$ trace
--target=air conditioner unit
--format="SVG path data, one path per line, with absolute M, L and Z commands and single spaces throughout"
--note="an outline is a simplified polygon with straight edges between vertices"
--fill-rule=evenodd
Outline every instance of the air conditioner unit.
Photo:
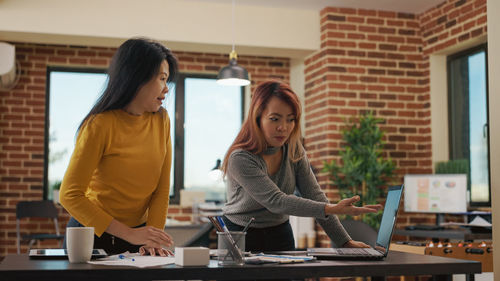
M 8 90 L 14 87 L 19 77 L 16 77 L 16 69 L 15 50 L 15 46 L 4 42 L 0 42 L 0 90 Z

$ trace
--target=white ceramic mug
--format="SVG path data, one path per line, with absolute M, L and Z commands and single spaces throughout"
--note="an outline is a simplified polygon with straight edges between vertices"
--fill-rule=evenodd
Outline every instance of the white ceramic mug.
M 83 263 L 89 261 L 91 257 L 93 249 L 94 239 L 94 227 L 66 227 L 66 235 L 67 251 L 70 263 Z

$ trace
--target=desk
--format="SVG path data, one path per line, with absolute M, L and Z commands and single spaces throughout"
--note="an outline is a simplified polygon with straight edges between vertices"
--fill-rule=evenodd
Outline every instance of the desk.
M 455 229 L 433 230 L 413 230 L 395 229 L 394 234 L 397 235 L 418 237 L 425 238 L 450 239 L 465 241 L 480 240 L 492 240 L 492 233 L 473 233 L 470 229 L 462 228 L 460 229 Z
M 122 281 L 137 280 L 183 280 L 204 279 L 209 280 L 240 279 L 290 279 L 318 277 L 376 276 L 425 275 L 433 275 L 439 277 L 447 277 L 453 274 L 470 274 L 473 278 L 473 273 L 481 273 L 481 266 L 479 262 L 391 251 L 386 259 L 381 261 L 318 261 L 295 264 L 277 264 L 230 266 L 218 266 L 217 261 L 212 259 L 209 266 L 184 267 L 171 265 L 143 269 L 127 267 L 116 267 L 87 264 L 71 264 L 66 260 L 30 260 L 27 255 L 8 255 L 0 265 L 0 279 L 20 281 L 27 280 L 31 281 L 35 280 L 39 281 L 48 280 L 59 281 L 118 280 Z

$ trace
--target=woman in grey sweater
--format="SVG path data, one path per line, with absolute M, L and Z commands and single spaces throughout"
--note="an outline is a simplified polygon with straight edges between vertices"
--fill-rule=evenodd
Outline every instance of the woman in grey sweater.
M 358 208 L 352 204 L 359 200 L 359 196 L 345 199 L 336 204 L 331 204 L 321 190 L 312 171 L 304 149 L 300 141 L 301 134 L 300 128 L 301 109 L 299 99 L 287 84 L 272 81 L 260 84 L 256 89 L 252 98 L 248 116 L 235 140 L 226 154 L 222 168 L 227 178 L 227 192 L 228 200 L 224 208 L 224 221 L 229 229 L 234 231 L 242 230 L 244 225 L 253 217 L 255 220 L 247 231 L 246 242 L 246 251 L 282 251 L 295 249 L 293 234 L 288 219 L 290 215 L 315 218 L 335 244 L 345 247 L 369 247 L 362 242 L 353 241 L 340 223 L 336 214 L 358 215 L 365 213 L 376 212 L 381 209 L 381 205 L 366 205 Z M 295 196 L 297 191 L 302 197 Z

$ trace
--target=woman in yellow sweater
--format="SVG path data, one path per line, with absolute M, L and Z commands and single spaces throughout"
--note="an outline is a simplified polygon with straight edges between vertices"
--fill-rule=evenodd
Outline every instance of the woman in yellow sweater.
M 104 248 L 110 255 L 127 251 L 164 256 L 172 253 L 162 248 L 173 244 L 171 237 L 163 231 L 168 210 L 172 152 L 169 119 L 167 112 L 161 105 L 168 92 L 167 82 L 172 82 L 178 71 L 178 63 L 171 51 L 158 42 L 142 38 L 134 38 L 123 43 L 114 54 L 108 72 L 108 84 L 102 95 L 79 126 L 75 148 L 61 186 L 60 202 L 72 217 L 67 226 L 90 226 L 95 228 L 94 248 Z

